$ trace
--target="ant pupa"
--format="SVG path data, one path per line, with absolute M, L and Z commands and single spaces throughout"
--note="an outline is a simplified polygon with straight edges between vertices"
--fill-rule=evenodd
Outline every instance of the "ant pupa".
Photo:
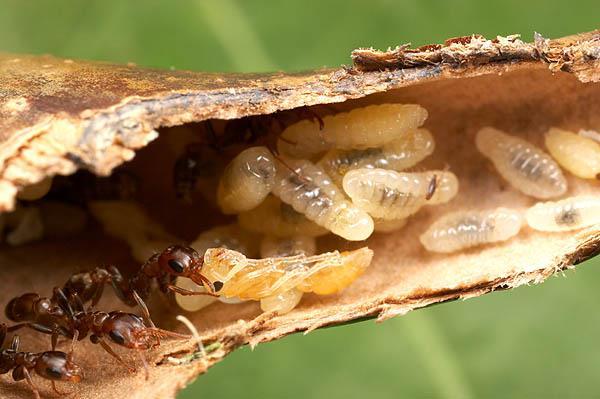
M 260 147 L 252 147 L 243 151 L 233 159 L 225 169 L 220 180 L 217 193 L 217 201 L 223 213 L 228 214 L 233 214 L 252 209 L 259 205 L 266 197 L 270 192 L 275 182 L 276 166 L 274 157 L 270 150 L 262 146 Z
M 401 219 L 416 213 L 422 206 L 427 204 L 431 205 L 445 203 L 449 201 L 457 195 L 459 185 L 457 177 L 449 171 L 436 171 L 405 173 L 382 169 L 364 169 L 353 170 L 344 175 L 343 186 L 345 192 L 352 200 L 355 205 L 369 213 L 373 217 L 385 219 Z M 433 193 L 431 187 L 431 180 L 436 181 Z
M 33 382 L 32 375 L 34 373 L 43 378 L 51 381 L 53 389 L 57 394 L 63 395 L 56 387 L 56 381 L 78 383 L 83 379 L 83 372 L 79 366 L 73 361 L 73 350 L 76 340 L 76 336 L 72 341 L 69 353 L 54 350 L 37 353 L 19 351 L 20 343 L 19 335 L 14 335 L 9 347 L 0 350 L 0 375 L 8 373 L 12 370 L 12 378 L 16 381 L 25 380 L 37 399 L 40 399 L 40 395 Z M 0 326 L 0 348 L 2 347 L 6 339 L 7 331 L 7 325 L 2 323 Z
M 476 211 L 460 211 L 446 214 L 433 223 L 420 237 L 420 241 L 427 250 L 433 252 L 448 253 L 483 244 L 505 241 L 518 234 L 521 228 L 522 220 L 520 213 L 514 210 L 503 208 L 497 208 L 492 210 Z
M 328 230 L 307 219 L 303 214 L 298 212 L 291 206 L 283 202 L 277 197 L 270 195 L 257 207 L 252 210 L 238 214 L 238 222 L 243 229 L 254 232 L 279 237 L 287 237 L 297 235 L 309 236 L 313 237 L 320 236 L 327 234 Z
M 287 127 L 281 134 L 277 143 L 278 151 L 282 154 L 290 157 L 302 159 L 311 159 L 315 156 L 333 147 L 340 149 L 360 149 L 380 147 L 405 135 L 411 130 L 418 128 L 424 123 L 428 115 L 424 108 L 415 104 L 382 104 L 378 105 L 372 105 L 324 117 L 322 127 L 310 120 L 303 120 Z
M 600 198 L 589 196 L 580 196 L 563 199 L 555 202 L 549 202 L 537 203 L 526 211 L 526 219 L 529 226 L 535 230 L 553 232 L 567 231 L 580 229 L 600 223 Z
M 284 238 L 280 238 L 271 236 L 265 236 L 261 242 L 260 249 L 260 254 L 261 258 L 280 257 L 301 255 L 310 256 L 316 254 L 316 241 L 314 237 L 304 236 L 296 236 Z
M 430 132 L 426 129 L 415 129 L 408 132 L 402 137 L 377 148 L 347 150 L 331 149 L 318 163 L 333 180 L 336 185 L 341 186 L 344 174 L 353 169 L 364 168 L 377 168 L 390 169 L 399 171 L 414 166 L 425 158 L 433 153 L 435 145 L 434 139 Z
M 545 143 L 548 150 L 555 160 L 564 168 L 576 176 L 581 178 L 590 179 L 600 179 L 600 143 L 566 130 L 556 128 L 552 128 L 545 134 Z
M 485 127 L 478 132 L 476 138 L 476 145 L 479 151 L 491 160 L 500 175 L 514 187 L 526 195 L 541 199 L 556 197 L 565 193 L 567 189 L 567 182 L 561 170 L 555 161 L 546 153 L 534 145 L 523 139 L 509 135 L 499 130 L 489 127 Z
M 285 160 L 289 168 L 279 168 L 276 183 L 273 189 L 273 194 L 277 195 L 282 201 L 289 204 L 298 212 L 302 213 L 309 219 L 338 235 L 350 241 L 357 241 L 364 240 L 370 236 L 373 231 L 373 222 L 370 216 L 365 212 L 346 200 L 344 194 L 332 183 L 330 178 L 322 168 L 306 160 L 291 160 Z
M 43 197 L 51 190 L 53 178 L 51 177 L 46 177 L 38 182 L 24 187 L 17 193 L 17 199 L 22 200 L 31 201 L 39 199 Z

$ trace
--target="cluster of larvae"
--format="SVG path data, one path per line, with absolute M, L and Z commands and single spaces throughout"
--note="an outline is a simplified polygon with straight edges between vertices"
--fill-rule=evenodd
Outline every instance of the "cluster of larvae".
M 553 127 L 545 134 L 545 143 L 551 155 L 523 139 L 509 135 L 497 129 L 487 127 L 480 130 L 476 136 L 476 145 L 479 151 L 492 162 L 499 174 L 514 188 L 527 196 L 545 200 L 563 196 L 567 191 L 567 181 L 559 165 L 578 177 L 585 179 L 600 179 L 600 144 L 597 140 L 597 133 L 590 131 L 583 131 L 578 134 Z M 427 249 L 434 252 L 451 252 L 485 243 L 504 241 L 518 234 L 522 226 L 522 210 L 499 208 L 498 209 L 451 213 L 446 215 L 431 225 L 427 231 L 421 235 L 420 240 Z M 550 232 L 577 230 L 600 223 L 600 198 L 592 196 L 576 196 L 557 201 L 540 202 L 525 211 L 525 218 L 529 226 L 536 230 Z

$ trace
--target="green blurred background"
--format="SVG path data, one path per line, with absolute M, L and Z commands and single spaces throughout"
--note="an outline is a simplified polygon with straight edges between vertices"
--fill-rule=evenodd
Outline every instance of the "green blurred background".
M 371 397 L 493 398 L 500 397 L 600 397 L 598 347 L 600 283 L 600 257 L 542 285 L 429 308 L 380 324 L 369 322 L 313 332 L 307 336 L 292 336 L 277 342 L 235 352 L 180 394 L 180 398 L 304 398 L 309 397 L 349 399 Z M 0 51 L 55 54 L 60 56 L 136 63 L 144 66 L 215 71 L 239 71 L 294 70 L 349 64 L 349 52 L 356 47 L 373 46 L 381 49 L 410 41 L 415 45 L 442 41 L 448 37 L 477 33 L 487 35 L 520 33 L 529 41 L 535 30 L 551 38 L 598 28 L 600 9 L 599 1 L 523 1 L 481 2 L 470 0 L 440 1 L 410 1 L 373 0 L 317 1 L 223 0 L 168 1 L 0 0 Z

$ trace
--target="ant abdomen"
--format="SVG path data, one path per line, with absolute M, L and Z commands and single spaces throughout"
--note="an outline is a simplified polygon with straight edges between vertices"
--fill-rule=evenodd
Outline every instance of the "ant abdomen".
M 273 155 L 269 149 L 262 147 L 252 147 L 243 151 L 231 161 L 222 174 L 219 184 L 217 194 L 217 201 L 224 214 L 233 214 L 252 209 L 259 205 L 266 197 L 270 192 L 275 182 L 276 167 Z
M 322 125 L 310 120 L 304 120 L 289 126 L 281 133 L 277 146 L 280 153 L 291 157 L 309 159 L 333 147 L 340 149 L 361 149 L 379 147 L 403 136 L 409 131 L 417 128 L 423 124 L 428 115 L 424 108 L 415 104 L 382 104 L 378 105 L 372 105 L 337 114 L 324 117 Z
M 302 213 L 310 220 L 326 228 L 335 234 L 352 241 L 363 240 L 369 237 L 373 231 L 373 221 L 369 215 L 346 200 L 344 195 L 332 182 L 330 178 L 323 169 L 306 160 L 287 160 L 288 168 L 279 168 L 276 184 L 273 189 L 273 193 L 279 197 L 282 201 L 289 204 L 298 212 Z
M 343 183 L 344 190 L 352 200 L 355 205 L 369 213 L 373 217 L 385 219 L 396 219 L 405 218 L 415 213 L 425 204 L 439 204 L 449 202 L 458 192 L 458 180 L 453 173 L 446 171 L 435 171 L 408 173 L 404 173 L 383 169 L 371 169 L 363 168 L 350 171 L 344 176 Z M 431 188 L 431 181 L 435 182 L 434 189 Z
M 557 162 L 568 171 L 581 178 L 590 179 L 600 179 L 600 144 L 592 139 L 572 132 L 556 128 L 552 128 L 545 134 L 545 143 L 550 153 Z
M 567 189 L 567 182 L 561 170 L 555 161 L 546 153 L 534 145 L 520 138 L 509 135 L 499 130 L 487 126 L 478 132 L 476 138 L 476 145 L 480 152 L 491 160 L 500 175 L 514 187 L 526 195 L 541 199 L 556 197 L 565 193 Z
M 600 198 L 588 196 L 577 196 L 554 202 L 547 202 L 539 203 L 530 208 L 526 212 L 526 219 L 529 226 L 536 230 L 543 231 L 556 232 L 574 230 L 580 229 L 600 223 Z
M 296 235 L 300 235 L 313 237 L 320 236 L 327 234 L 328 230 L 307 219 L 305 215 L 296 211 L 293 207 L 283 202 L 277 197 L 270 195 L 257 207 L 249 211 L 238 214 L 238 221 L 241 227 L 249 231 L 271 235 L 277 237 L 287 237 Z
M 522 223 L 522 219 L 519 212 L 504 208 L 498 208 L 493 210 L 475 211 L 459 211 L 444 215 L 430 226 L 420 237 L 420 241 L 428 251 L 435 252 L 448 253 L 475 246 L 507 240 L 519 233 Z
M 362 149 L 346 150 L 332 149 L 319 161 L 318 165 L 322 167 L 338 186 L 341 186 L 343 177 L 348 171 L 360 168 L 377 168 L 390 169 L 399 171 L 414 166 L 425 158 L 433 153 L 435 146 L 435 142 L 431 133 L 426 129 L 421 128 L 408 131 L 404 136 L 386 144 L 381 147 Z

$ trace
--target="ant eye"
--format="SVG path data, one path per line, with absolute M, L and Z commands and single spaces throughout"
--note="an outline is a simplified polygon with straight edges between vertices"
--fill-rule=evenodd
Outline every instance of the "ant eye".
M 61 379 L 61 378 L 63 374 L 61 370 L 62 369 L 60 369 L 56 367 L 47 367 L 45 371 L 47 376 L 51 379 Z
M 183 264 L 179 261 L 175 259 L 170 259 L 167 263 L 172 270 L 177 273 L 181 273 L 184 272 L 185 268 Z
M 220 281 L 215 281 L 213 284 L 213 286 L 216 292 L 220 291 L 224 284 Z
M 124 345 L 125 343 L 125 339 L 119 332 L 115 331 L 110 331 L 109 334 L 111 340 L 120 345 Z

